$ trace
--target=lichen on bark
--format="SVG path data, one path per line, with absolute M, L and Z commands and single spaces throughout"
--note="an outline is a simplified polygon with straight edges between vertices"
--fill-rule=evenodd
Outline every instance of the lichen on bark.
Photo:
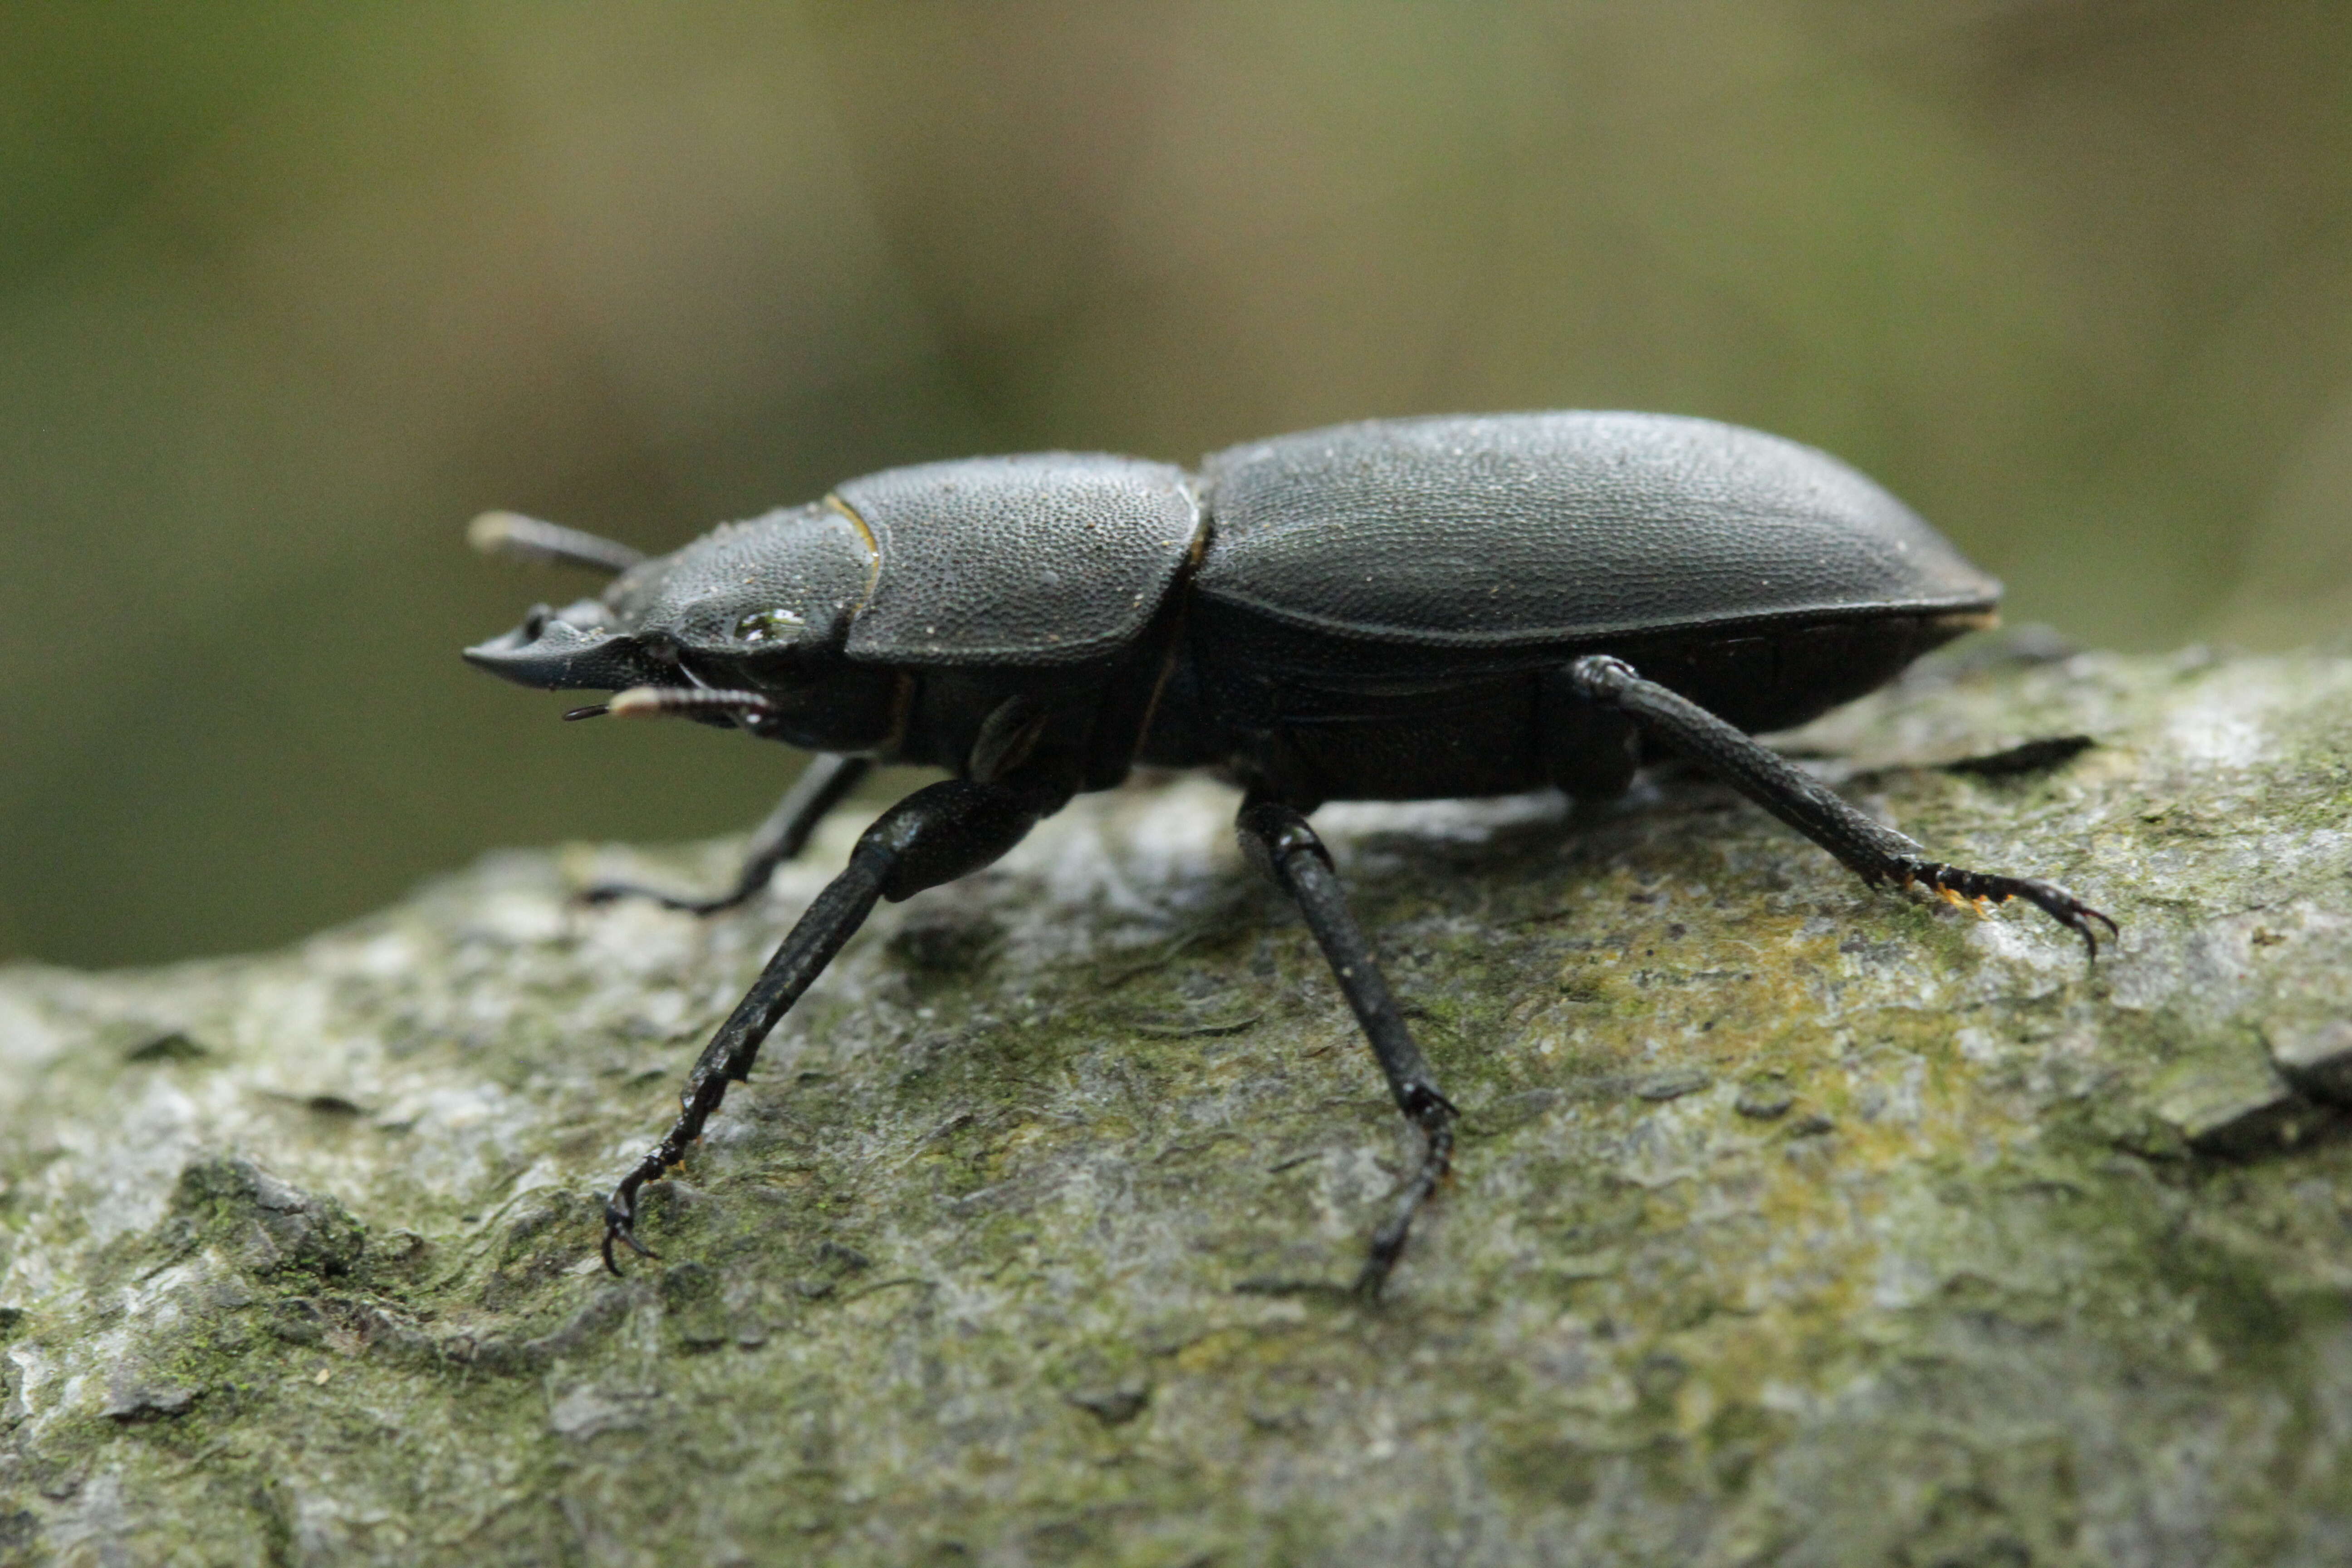
M 880 913 L 781 1030 L 681 1175 L 652 1188 L 645 1234 L 664 1256 L 614 1280 L 594 1265 L 599 1192 L 661 1128 L 686 1064 L 855 834 L 839 822 L 748 911 L 713 921 L 568 896 L 609 873 L 718 882 L 729 847 L 503 855 L 289 952 L 130 974 L 0 972 L 1 1557 L 40 1563 L 2338 1563 L 2352 1548 L 2352 1152 L 2339 1102 L 2352 1070 L 2352 661 L 2032 656 L 2016 642 L 1948 659 L 1788 741 L 1836 784 L 1955 862 L 2067 882 L 2124 924 L 2100 961 L 2030 910 L 1990 919 L 1865 888 L 1718 786 L 1671 773 L 1586 819 L 1543 800 L 1328 809 L 1318 818 L 1465 1128 L 1456 1171 L 1377 1309 L 1341 1289 L 1413 1148 L 1305 931 L 1231 847 L 1229 791 L 1169 779 L 1079 801 L 995 869 Z M 2016 774 L 1935 765 L 2077 732 L 2092 749 Z

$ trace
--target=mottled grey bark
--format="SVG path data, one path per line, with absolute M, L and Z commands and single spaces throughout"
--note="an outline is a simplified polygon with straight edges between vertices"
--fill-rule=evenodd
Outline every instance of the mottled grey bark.
M 664 1257 L 614 1281 L 593 1265 L 599 1190 L 660 1130 L 692 1053 L 847 846 L 844 822 L 747 911 L 709 922 L 642 906 L 576 907 L 566 890 L 615 873 L 720 884 L 723 846 L 658 859 L 612 849 L 504 856 L 289 952 L 103 976 L 21 967 L 0 975 L 0 1331 L 7 1340 L 0 1558 L 37 1562 L 2335 1564 L 2352 1555 L 2352 1150 L 2339 1110 L 2352 1038 L 2352 660 L 2183 657 L 1951 661 L 1797 738 L 1832 783 L 1957 862 L 2063 880 L 2124 922 L 2121 948 L 2100 959 L 2032 910 L 1991 918 L 1875 891 L 1719 788 L 1670 777 L 1584 822 L 1543 801 L 1328 810 L 1319 817 L 1465 1123 L 1458 1167 L 1376 1310 L 1340 1291 L 1413 1148 L 1303 929 L 1232 847 L 1230 793 L 1182 781 L 1081 800 L 996 870 L 884 912 L 783 1027 L 680 1178 L 654 1187 L 645 1234 Z M 1990 778 L 1926 765 L 2074 731 L 2099 744 L 2054 769 Z

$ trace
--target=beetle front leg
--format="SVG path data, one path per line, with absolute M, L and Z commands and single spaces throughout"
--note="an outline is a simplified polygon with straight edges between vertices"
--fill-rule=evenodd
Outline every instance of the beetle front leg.
M 595 883 L 578 895 L 583 902 L 599 903 L 632 897 L 646 898 L 666 908 L 703 916 L 739 907 L 765 890 L 777 867 L 797 856 L 822 819 L 858 784 L 871 769 L 872 762 L 863 757 L 822 753 L 814 757 L 769 816 L 753 833 L 733 885 L 726 894 L 705 900 L 687 899 L 629 883 Z
M 2116 921 L 2063 888 L 2046 881 L 1971 871 L 1931 859 L 1919 843 L 1869 818 L 1824 785 L 1742 731 L 1611 657 L 1593 654 L 1568 666 L 1569 681 L 1580 697 L 1622 711 L 1837 858 L 1869 883 L 1920 884 L 1958 904 L 2024 899 L 2083 938 L 2094 959 L 2099 948 L 2094 921 L 2119 935 Z
M 606 1268 L 617 1274 L 616 1242 L 645 1257 L 656 1256 L 635 1236 L 637 1194 L 646 1183 L 680 1163 L 732 1083 L 745 1080 L 767 1036 L 867 918 L 878 898 L 896 901 L 990 864 L 1017 844 L 1040 817 L 1059 807 L 1067 793 L 1010 784 L 950 780 L 928 786 L 900 801 L 863 834 L 845 868 L 817 896 L 698 1058 L 681 1092 L 681 1111 L 661 1142 L 622 1179 L 607 1201 L 602 1254 Z
M 1244 805 L 1236 825 L 1244 852 L 1297 902 L 1374 1051 L 1400 1110 L 1423 1133 L 1423 1163 L 1399 1194 L 1397 1207 L 1375 1233 L 1354 1289 L 1375 1301 L 1404 1247 L 1412 1222 L 1449 1170 L 1457 1110 L 1437 1088 L 1428 1064 L 1412 1039 L 1370 949 L 1349 909 L 1327 850 L 1299 811 L 1271 798 L 1253 795 Z

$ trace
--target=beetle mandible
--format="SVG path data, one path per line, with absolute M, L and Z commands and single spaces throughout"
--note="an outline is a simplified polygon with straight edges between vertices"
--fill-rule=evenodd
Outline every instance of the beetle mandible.
M 604 1265 L 617 1271 L 614 1245 L 654 1256 L 634 1233 L 643 1184 L 678 1163 L 766 1037 L 874 909 L 987 867 L 1077 793 L 1117 785 L 1136 763 L 1216 769 L 1244 790 L 1236 826 L 1245 853 L 1297 904 L 1424 1152 L 1370 1242 L 1356 1289 L 1376 1298 L 1452 1158 L 1455 1113 L 1414 1041 L 1307 816 L 1326 800 L 1484 796 L 1555 786 L 1581 801 L 1617 795 L 1663 745 L 1717 775 L 1874 884 L 1918 885 L 1956 902 L 2025 899 L 2081 936 L 2095 956 L 2104 915 L 2056 884 L 1944 865 L 1755 741 L 1881 686 L 1925 650 L 1993 621 L 2001 588 L 1887 491 L 1829 455 L 1770 435 L 1697 418 L 1633 413 L 1557 412 L 1369 421 L 1283 437 L 1215 453 L 1196 472 L 1123 456 L 1052 453 L 929 463 L 856 478 L 819 501 L 727 525 L 665 557 L 506 512 L 476 520 L 476 544 L 613 573 L 608 589 L 465 651 L 471 663 L 527 686 L 617 692 L 569 716 L 677 713 L 818 753 L 752 840 L 731 891 L 700 902 L 608 885 L 589 899 L 640 894 L 705 914 L 747 901 L 876 762 L 933 765 L 952 776 L 908 794 L 863 833 L 845 868 L 814 899 L 690 1071 L 670 1131 L 618 1184 L 605 1205 Z

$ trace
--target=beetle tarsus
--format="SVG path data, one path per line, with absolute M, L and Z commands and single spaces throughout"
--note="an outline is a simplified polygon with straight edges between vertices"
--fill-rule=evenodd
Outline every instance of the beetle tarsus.
M 604 1231 L 600 1249 L 604 1268 L 617 1278 L 622 1274 L 614 1252 L 615 1241 L 623 1244 L 640 1258 L 656 1261 L 660 1255 L 639 1240 L 635 1234 L 635 1196 L 646 1176 L 642 1166 L 624 1180 L 608 1198 L 604 1206 Z
M 1368 1302 L 1378 1303 L 1389 1276 L 1402 1254 L 1413 1219 L 1450 1173 L 1456 1110 L 1441 1097 L 1433 1096 L 1415 1121 L 1423 1137 L 1423 1157 L 1413 1175 L 1399 1193 L 1393 1212 L 1373 1235 L 1365 1261 L 1352 1287 L 1352 1294 Z
M 717 898 L 698 900 L 675 895 L 638 884 L 620 882 L 596 883 L 580 890 L 575 896 L 582 904 L 597 905 L 629 899 L 642 899 L 667 910 L 706 917 L 739 907 L 757 894 L 758 887 Z
M 1902 868 L 1898 875 L 1906 886 L 1917 881 L 1950 901 L 1965 900 L 1980 909 L 1984 900 L 2001 904 L 2019 898 L 2034 905 L 2083 939 L 2094 961 L 2100 948 L 2095 922 L 2106 928 L 2111 941 L 2119 939 L 2119 926 L 2110 916 L 2091 906 L 2063 887 L 2049 881 L 1982 873 L 1932 861 L 1914 861 Z

